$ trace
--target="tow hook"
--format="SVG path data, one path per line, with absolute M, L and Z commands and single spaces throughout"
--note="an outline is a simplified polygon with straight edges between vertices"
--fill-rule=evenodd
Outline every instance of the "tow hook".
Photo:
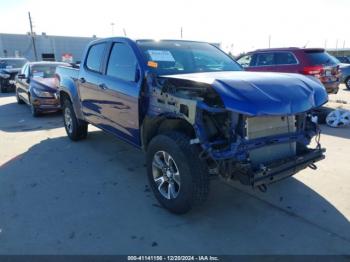
M 267 191 L 267 186 L 264 184 L 260 185 L 257 187 L 262 193 L 268 192 Z
M 317 166 L 313 163 L 312 163 L 307 166 L 313 170 L 317 170 Z

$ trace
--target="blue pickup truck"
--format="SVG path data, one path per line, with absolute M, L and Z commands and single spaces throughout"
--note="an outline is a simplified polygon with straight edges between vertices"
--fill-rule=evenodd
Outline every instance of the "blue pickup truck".
M 167 209 L 175 213 L 184 213 L 207 198 L 211 178 L 217 176 L 238 180 L 242 183 L 265 191 L 267 185 L 293 175 L 299 171 L 308 167 L 316 169 L 315 162 L 324 159 L 324 150 L 320 144 L 320 131 L 313 111 L 327 102 L 328 97 L 324 87 L 318 80 L 298 74 L 246 72 L 229 56 L 213 45 L 201 42 L 170 40 L 133 40 L 126 38 L 108 38 L 92 42 L 88 47 L 79 69 L 66 67 L 58 67 L 56 72 L 59 83 L 59 95 L 62 106 L 65 129 L 70 139 L 76 141 L 87 137 L 89 123 L 121 139 L 146 152 L 147 173 L 150 185 L 158 201 Z M 311 148 L 308 144 L 316 137 L 315 147 Z

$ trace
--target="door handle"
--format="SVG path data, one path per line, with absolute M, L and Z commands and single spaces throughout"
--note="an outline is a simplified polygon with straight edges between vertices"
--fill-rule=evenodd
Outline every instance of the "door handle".
M 81 83 L 85 83 L 86 82 L 85 78 L 81 77 L 80 79 L 79 77 L 79 82 Z
M 98 85 L 100 89 L 104 90 L 108 89 L 107 85 L 103 83 L 102 83 Z

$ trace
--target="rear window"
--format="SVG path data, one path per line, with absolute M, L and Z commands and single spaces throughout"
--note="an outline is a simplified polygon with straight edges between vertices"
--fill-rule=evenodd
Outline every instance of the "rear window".
M 330 55 L 326 52 L 322 51 L 305 51 L 308 58 L 312 66 L 313 65 L 333 65 L 337 64 L 336 60 Z

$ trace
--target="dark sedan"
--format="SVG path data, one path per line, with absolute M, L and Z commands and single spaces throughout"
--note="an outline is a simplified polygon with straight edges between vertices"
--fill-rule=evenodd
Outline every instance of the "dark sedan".
M 53 62 L 31 62 L 26 64 L 22 69 L 21 73 L 17 76 L 16 85 L 16 94 L 17 102 L 20 104 L 27 103 L 31 108 L 31 112 L 34 117 L 38 116 L 44 112 L 52 112 L 60 110 L 60 103 L 57 94 L 57 87 L 56 82 L 55 73 L 57 66 L 71 66 L 67 63 Z
M 9 88 L 13 88 L 15 82 L 15 78 L 17 74 L 21 71 L 22 66 L 28 61 L 26 59 L 22 58 L 0 58 L 0 93 L 7 92 Z

